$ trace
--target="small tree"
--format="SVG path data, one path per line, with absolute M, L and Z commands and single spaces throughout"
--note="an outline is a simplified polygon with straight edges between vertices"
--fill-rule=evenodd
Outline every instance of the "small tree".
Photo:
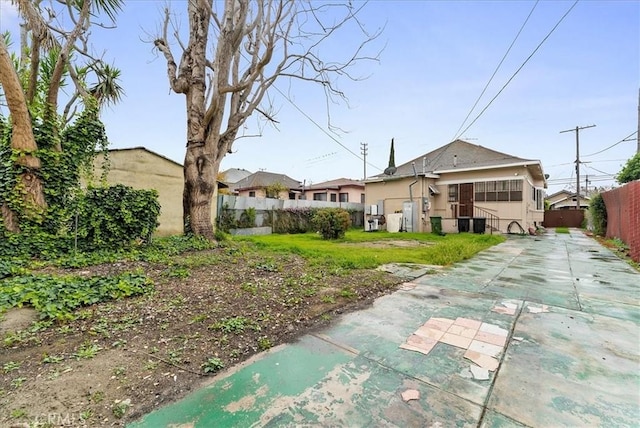
M 636 153 L 636 155 L 629 159 L 621 171 L 617 174 L 616 179 L 618 183 L 622 184 L 626 183 L 640 179 L 640 153 Z
M 264 188 L 266 195 L 267 198 L 280 199 L 281 192 L 285 192 L 289 190 L 286 186 L 280 183 L 277 182 L 267 186 Z

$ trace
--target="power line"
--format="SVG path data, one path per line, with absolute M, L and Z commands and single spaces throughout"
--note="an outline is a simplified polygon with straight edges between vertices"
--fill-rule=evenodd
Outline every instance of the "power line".
M 638 131 L 635 131 L 625 137 L 621 140 L 597 152 L 586 155 L 583 155 L 583 157 L 587 157 L 596 155 L 608 150 L 622 143 L 622 142 L 633 141 L 633 140 L 629 138 L 633 136 L 633 135 L 638 133 Z
M 459 136 L 463 134 L 480 118 L 493 102 L 502 92 L 510 83 L 521 70 L 551 35 L 556 29 L 560 24 L 573 9 L 577 4 L 580 0 L 576 0 L 573 4 L 550 31 L 543 39 L 534 50 L 514 73 L 504 85 L 476 117 L 455 139 L 459 138 Z
M 495 76 L 508 55 L 529 20 L 539 1 L 540 0 L 536 0 L 536 1 L 532 8 L 518 32 L 510 45 L 488 81 L 484 87 L 481 93 L 476 100 L 472 107 L 459 127 L 454 134 L 454 138 L 451 140 L 453 141 L 467 121 L 472 112 L 473 112 Z
M 587 166 L 587 167 L 600 173 L 608 175 L 613 177 L 614 175 L 615 177 L 615 174 L 611 174 L 600 170 L 591 166 Z
M 342 147 L 348 152 L 357 158 L 362 161 L 363 158 L 343 144 L 321 126 L 313 119 L 299 107 L 285 94 L 284 94 L 275 84 L 271 86 L 279 93 L 297 110 L 306 118 L 326 135 L 332 140 Z M 382 169 L 375 165 L 368 163 L 371 166 L 375 168 L 380 171 L 382 171 Z

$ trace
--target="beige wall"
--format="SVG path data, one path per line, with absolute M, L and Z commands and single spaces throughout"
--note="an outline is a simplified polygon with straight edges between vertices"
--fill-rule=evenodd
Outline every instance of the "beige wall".
M 126 185 L 136 189 L 154 189 L 158 191 L 161 208 L 159 219 L 160 224 L 155 234 L 159 236 L 165 236 L 175 234 L 181 234 L 183 230 L 182 208 L 183 176 L 183 170 L 182 166 L 155 154 L 142 149 L 109 151 L 110 167 L 107 178 L 107 183 L 111 185 L 120 184 Z M 100 178 L 100 170 L 103 160 L 101 153 L 94 162 L 96 169 L 95 176 Z
M 544 217 L 544 204 L 541 210 L 536 209 L 536 204 L 532 197 L 532 185 L 539 188 L 544 186 L 542 179 L 534 179 L 526 167 L 511 167 L 487 170 L 467 171 L 440 174 L 439 178 L 418 177 L 417 182 L 412 188 L 414 202 L 421 202 L 423 198 L 428 198 L 430 205 L 429 210 L 424 212 L 421 205 L 420 214 L 419 229 L 424 232 L 430 232 L 430 216 L 442 216 L 443 231 L 451 233 L 457 231 L 457 221 L 453 216 L 452 203 L 448 202 L 448 185 L 480 181 L 503 180 L 512 180 L 519 179 L 523 180 L 523 200 L 519 202 L 474 202 L 474 206 L 480 207 L 494 214 L 500 218 L 500 230 L 506 232 L 508 225 L 511 221 L 517 221 L 526 229 L 542 222 Z M 384 215 L 402 211 L 403 202 L 409 201 L 409 184 L 417 180 L 413 177 L 399 179 L 391 178 L 386 181 L 366 184 L 366 197 L 365 204 L 368 206 L 384 200 Z M 436 195 L 430 195 L 428 185 L 435 187 L 440 193 Z

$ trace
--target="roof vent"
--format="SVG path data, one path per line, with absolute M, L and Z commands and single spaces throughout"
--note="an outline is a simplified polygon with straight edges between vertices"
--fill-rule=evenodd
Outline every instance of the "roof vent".
M 453 161 L 453 166 L 456 167 L 457 165 L 457 155 L 454 154 Z

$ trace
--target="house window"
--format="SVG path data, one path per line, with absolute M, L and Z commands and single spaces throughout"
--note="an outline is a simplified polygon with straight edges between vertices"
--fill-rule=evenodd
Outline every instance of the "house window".
M 295 195 L 296 196 L 294 192 L 290 192 L 289 194 L 289 198 L 290 200 L 294 200 L 296 199 Z
M 544 189 L 535 189 L 536 205 L 536 210 L 540 211 L 544 210 Z
M 474 201 L 479 202 L 483 202 L 487 201 L 491 202 L 496 201 L 504 202 L 513 201 L 523 201 L 523 184 L 522 180 L 497 180 L 499 181 L 475 182 L 474 185 Z
M 313 200 L 318 201 L 327 201 L 327 193 L 325 192 L 321 193 L 314 193 L 313 196 Z
M 522 191 L 523 189 L 523 181 L 521 180 L 510 180 L 510 189 L 509 200 L 512 201 L 522 201 L 523 199 Z
M 333 202 L 337 202 L 337 195 L 335 193 L 331 193 L 333 194 L 330 194 L 330 201 Z
M 448 202 L 458 202 L 458 184 L 448 185 Z
M 249 191 L 249 197 L 255 197 L 255 191 Z
M 477 182 L 475 183 L 474 184 L 474 200 L 477 202 L 484 202 L 485 200 L 485 182 Z
M 363 193 L 361 193 L 361 203 L 364 204 L 365 202 L 365 194 Z
M 349 202 L 348 193 L 340 193 L 339 196 L 339 202 L 341 202 L 345 203 Z
M 497 200 L 500 201 L 509 201 L 509 181 L 507 180 L 496 181 L 497 193 Z
M 496 181 L 490 181 L 486 182 L 486 201 L 497 201 L 497 188 Z

